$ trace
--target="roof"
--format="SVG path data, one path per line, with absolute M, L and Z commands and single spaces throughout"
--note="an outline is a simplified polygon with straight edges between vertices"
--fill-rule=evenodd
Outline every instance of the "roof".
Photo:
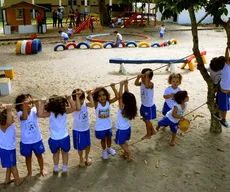
M 23 1 L 19 2 L 19 3 L 8 6 L 2 7 L 0 9 L 4 10 L 9 9 L 34 9 L 38 8 L 40 9 L 49 10 L 48 8 L 34 4 Z M 21 6 L 16 6 L 20 4 L 21 4 Z

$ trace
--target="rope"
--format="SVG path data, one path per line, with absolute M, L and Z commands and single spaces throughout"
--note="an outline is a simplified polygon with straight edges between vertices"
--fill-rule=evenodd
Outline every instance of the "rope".
M 199 106 L 188 113 L 184 115 L 184 117 L 192 113 L 198 109 L 202 107 L 208 103 L 206 101 L 205 103 Z

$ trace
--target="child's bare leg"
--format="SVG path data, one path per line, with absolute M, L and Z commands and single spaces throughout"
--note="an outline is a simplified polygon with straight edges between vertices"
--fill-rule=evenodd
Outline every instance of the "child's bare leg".
M 107 148 L 111 148 L 111 145 L 112 141 L 111 137 L 106 137 L 107 143 Z
M 78 150 L 78 152 L 80 160 L 79 166 L 81 167 L 85 167 L 83 156 L 83 150 Z
M 154 127 L 151 121 L 149 121 L 151 133 L 151 135 L 153 135 L 157 133 L 157 131 Z
M 62 171 L 66 173 L 68 172 L 68 152 L 63 152 L 65 151 L 61 150 L 62 154 L 63 166 Z
M 13 174 L 14 178 L 15 185 L 18 186 L 22 184 L 24 180 L 25 179 L 20 179 L 19 176 L 17 166 L 14 166 L 10 168 L 10 172 Z
M 47 175 L 48 173 L 44 168 L 44 162 L 42 154 L 38 155 L 36 155 L 40 169 L 40 172 L 43 177 Z
M 156 131 L 159 131 L 160 130 L 160 126 L 157 126 L 156 129 Z
M 53 155 L 54 168 L 54 172 L 58 172 L 59 170 L 59 161 L 60 153 L 60 149 L 54 154 Z
M 26 177 L 28 180 L 32 175 L 32 155 L 24 158 L 26 158 L 26 164 L 28 173 Z
M 124 151 L 124 154 L 128 155 L 127 156 L 127 160 L 130 161 L 132 160 L 132 155 L 128 147 L 128 143 L 126 142 L 122 145 L 121 146 Z
M 6 171 L 6 175 L 4 184 L 8 184 L 12 182 L 13 180 L 11 178 L 11 168 L 7 168 Z
M 104 151 L 106 148 L 106 138 L 102 139 L 101 140 L 101 146 Z
M 175 142 L 176 134 L 174 133 L 172 133 L 171 143 L 170 144 L 171 146 L 175 146 Z
M 144 121 L 146 125 L 146 130 L 147 134 L 143 137 L 141 138 L 144 139 L 151 139 L 151 125 L 149 120 L 144 120 Z
M 92 164 L 92 160 L 89 158 L 90 146 L 87 146 L 85 149 L 85 157 L 86 163 L 87 165 L 91 165 Z

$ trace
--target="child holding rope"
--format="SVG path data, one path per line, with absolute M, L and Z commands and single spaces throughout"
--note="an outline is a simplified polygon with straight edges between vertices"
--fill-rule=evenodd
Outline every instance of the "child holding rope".
M 119 98 L 119 108 L 117 113 L 116 122 L 116 126 L 117 130 L 116 135 L 116 144 L 120 145 L 124 151 L 123 155 L 126 159 L 127 156 L 127 161 L 131 161 L 132 159 L 132 155 L 128 147 L 128 143 L 126 142 L 130 139 L 131 133 L 130 120 L 134 119 L 136 117 L 137 113 L 136 99 L 134 95 L 128 91 L 128 80 L 125 81 L 121 81 L 120 83 Z
M 162 113 L 163 115 L 167 115 L 165 114 L 172 109 L 175 103 L 175 101 L 173 99 L 174 94 L 181 90 L 178 86 L 181 84 L 182 80 L 182 75 L 178 73 L 178 74 L 173 73 L 169 75 L 168 79 L 168 83 L 170 86 L 165 89 L 163 97 L 164 97 L 165 101 L 163 106 Z
M 143 122 L 144 121 L 146 125 L 146 129 L 147 133 L 142 139 L 150 139 L 152 135 L 156 133 L 157 132 L 150 120 L 155 119 L 156 119 L 156 106 L 154 102 L 154 85 L 152 81 L 153 73 L 152 69 L 146 68 L 144 68 L 141 72 L 141 74 L 137 75 L 137 77 L 135 81 L 135 85 L 138 86 L 140 86 L 141 96 L 141 100 L 142 104 L 140 109 L 140 113 L 143 118 Z M 141 78 L 141 82 L 140 80 Z
M 184 119 L 183 115 L 187 107 L 187 103 L 189 99 L 187 92 L 188 91 L 178 91 L 174 96 L 175 103 L 173 108 L 169 111 L 167 113 L 158 123 L 157 130 L 158 132 L 161 126 L 170 126 L 170 127 L 172 134 L 171 141 L 170 145 L 173 146 L 175 145 L 175 140 L 178 127 L 178 124 L 179 120 L 184 120 Z
M 16 108 L 18 119 L 20 124 L 21 132 L 20 151 L 21 155 L 25 157 L 28 174 L 27 172 L 27 180 L 28 178 L 29 180 L 32 175 L 32 151 L 36 155 L 38 163 L 40 168 L 40 172 L 42 176 L 46 176 L 47 172 L 44 168 L 44 162 L 42 154 L 45 152 L 45 148 L 42 139 L 42 137 L 38 123 L 38 118 L 39 116 L 37 112 L 38 107 L 38 103 L 35 102 L 32 98 L 30 94 L 22 94 L 16 97 Z M 36 103 L 36 107 L 32 104 Z
M 62 173 L 66 174 L 68 171 L 68 153 L 70 149 L 70 137 L 68 132 L 67 123 L 67 114 L 69 114 L 75 111 L 76 109 L 74 101 L 72 100 L 72 96 L 66 96 L 66 98 L 59 96 L 54 95 L 50 98 L 48 103 L 44 111 L 44 101 L 41 102 L 38 113 L 40 118 L 45 118 L 49 117 L 49 123 L 50 137 L 48 141 L 50 149 L 53 155 L 54 167 L 54 172 L 57 173 L 59 172 L 59 161 L 60 151 L 62 154 L 62 160 L 63 162 Z
M 95 134 L 96 138 L 101 140 L 101 146 L 103 150 L 102 155 L 103 159 L 108 159 L 108 153 L 112 155 L 113 155 L 117 154 L 115 150 L 111 148 L 111 144 L 112 140 L 111 141 L 112 133 L 112 120 L 110 110 L 110 104 L 116 102 L 119 98 L 119 94 L 115 87 L 115 84 L 110 85 L 115 95 L 115 97 L 111 99 L 110 100 L 110 95 L 108 91 L 104 88 L 97 88 L 92 92 L 94 101 L 94 105 L 96 110 L 96 117 L 95 130 Z
M 90 102 L 85 103 L 85 93 L 80 89 L 75 89 L 72 93 L 72 97 L 75 102 L 76 107 L 76 111 L 74 111 L 72 115 L 73 115 L 74 120 L 73 125 L 73 142 L 74 148 L 79 151 L 78 152 L 80 158 L 80 162 L 79 167 L 85 167 L 85 165 L 90 165 L 92 164 L 92 160 L 88 157 L 90 150 L 91 143 L 90 136 L 90 126 L 88 116 L 88 109 L 86 108 L 90 107 L 93 108 L 94 106 L 94 102 L 91 91 L 87 91 L 87 94 Z M 85 149 L 85 162 L 83 156 L 83 152 Z
M 24 180 L 19 178 L 19 175 L 16 162 L 16 137 L 14 121 L 12 111 L 12 105 L 7 105 L 4 104 L 0 105 L 0 159 L 2 166 L 2 168 L 6 168 L 6 175 L 4 184 L 9 184 L 14 181 L 16 186 L 18 186 L 22 184 Z M 11 174 L 12 174 L 14 178 L 12 180 L 11 178 Z

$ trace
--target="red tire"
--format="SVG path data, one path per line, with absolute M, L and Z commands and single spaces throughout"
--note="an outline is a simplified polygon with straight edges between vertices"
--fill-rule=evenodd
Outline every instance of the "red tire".
M 26 54 L 31 54 L 32 52 L 32 43 L 33 41 L 32 40 L 28 40 L 26 44 Z
M 75 48 L 77 48 L 77 47 L 76 43 L 72 42 L 69 42 L 66 46 L 67 51 L 71 45 L 72 46 Z

